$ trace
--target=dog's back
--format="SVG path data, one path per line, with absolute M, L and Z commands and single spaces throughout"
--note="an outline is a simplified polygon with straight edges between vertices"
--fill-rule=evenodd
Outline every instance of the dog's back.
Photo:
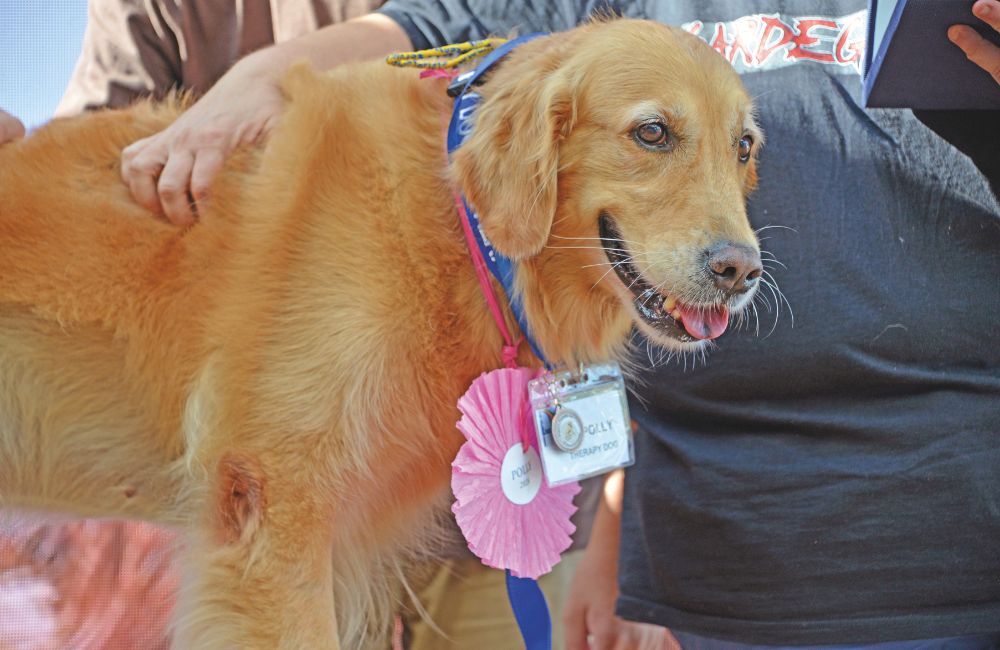
M 367 591 L 394 556 L 378 559 L 406 529 L 403 545 L 412 545 L 428 501 L 440 497 L 440 475 L 457 446 L 452 395 L 497 353 L 467 342 L 495 336 L 481 316 L 448 186 L 442 136 L 449 106 L 441 82 L 420 82 L 410 73 L 371 63 L 320 77 L 302 66 L 285 80 L 291 104 L 265 151 L 240 154 L 228 164 L 198 225 L 179 231 L 133 203 L 118 174 L 121 148 L 168 125 L 181 108 L 146 104 L 52 123 L 22 142 L 0 150 L 0 456 L 6 476 L 0 477 L 0 503 L 185 524 L 216 482 L 287 474 L 288 485 L 313 485 L 319 502 L 335 492 L 342 507 L 287 522 L 289 541 L 314 536 L 304 529 L 336 527 L 340 583 L 353 584 L 340 595 L 345 610 L 372 610 Z M 231 542 L 252 533 L 255 504 L 239 504 L 201 524 Z M 309 500 L 311 495 L 287 495 L 273 478 L 267 486 L 271 498 Z M 325 459 L 323 466 L 302 466 L 301 458 Z M 451 432 L 451 442 L 442 445 L 433 432 Z M 228 448 L 248 449 L 249 456 L 226 456 Z M 191 488 L 192 476 L 206 476 L 201 488 Z M 463 336 L 442 340 L 441 331 L 461 332 Z M 372 480 L 376 456 L 379 480 Z
M 168 308 L 179 294 L 194 302 L 198 297 L 177 284 L 177 267 L 182 258 L 177 235 L 129 200 L 126 186 L 119 180 L 117 163 L 122 145 L 166 125 L 178 111 L 170 105 L 155 109 L 145 104 L 124 114 L 110 112 L 54 122 L 24 141 L 0 149 L 0 352 L 0 453 L 7 462 L 0 496 L 11 502 L 11 494 L 30 494 L 26 504 L 56 506 L 69 502 L 94 515 L 118 510 L 136 516 L 166 516 L 162 503 L 149 502 L 167 492 L 163 460 L 180 454 L 176 436 L 168 431 L 172 411 L 175 420 L 180 406 L 175 392 L 172 400 L 163 400 L 181 381 L 176 364 L 161 361 L 177 354 L 169 329 L 190 329 L 193 311 Z M 138 337 L 160 339 L 161 345 L 139 353 L 128 345 Z M 72 482 L 46 478 L 37 489 L 21 490 L 54 473 L 75 477 Z M 141 493 L 129 483 L 140 473 L 145 477 Z M 148 373 L 139 370 L 147 359 L 154 362 Z

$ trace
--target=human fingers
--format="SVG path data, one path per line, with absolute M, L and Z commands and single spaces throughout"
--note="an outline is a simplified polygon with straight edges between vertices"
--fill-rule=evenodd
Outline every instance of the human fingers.
M 564 630 L 564 636 L 565 650 L 588 650 L 587 635 L 587 627 L 584 607 L 583 607 L 572 601 L 572 595 L 571 600 L 565 605 L 562 617 L 562 622 Z
M 156 187 L 165 216 L 170 223 L 180 227 L 186 227 L 194 224 L 195 220 L 190 197 L 189 189 L 194 161 L 194 155 L 187 151 L 173 151 L 160 174 Z
M 615 643 L 612 650 L 673 650 L 669 644 L 669 640 L 673 637 L 662 627 L 649 624 L 637 623 L 621 619 L 617 619 Z
M 166 149 L 155 136 L 139 140 L 123 149 L 122 153 L 121 176 L 128 186 L 133 197 L 140 205 L 153 212 L 162 215 L 163 211 L 157 189 L 157 182 L 167 160 Z
M 25 132 L 25 128 L 22 122 L 12 115 L 0 109 L 0 144 L 2 144 L 15 140 L 24 136 Z
M 596 616 L 588 616 L 587 623 L 587 640 L 589 645 L 585 646 L 591 650 L 620 650 L 620 644 L 629 638 L 628 630 L 622 629 L 622 621 L 612 614 L 604 615 L 600 613 Z
M 219 149 L 212 148 L 210 149 L 202 149 L 196 152 L 190 178 L 190 187 L 191 195 L 200 214 L 202 213 L 211 195 L 211 188 L 225 161 L 225 152 Z
M 991 26 L 995 31 L 1000 32 L 1000 3 L 996 0 L 978 0 L 972 7 L 973 14 Z
M 614 643 L 609 650 L 650 650 L 643 642 L 641 635 L 635 635 L 627 630 L 622 630 L 614 639 Z
M 986 71 L 1000 84 L 1000 49 L 978 34 L 975 29 L 964 25 L 953 25 L 948 31 L 948 38 L 964 52 L 968 59 Z M 1000 32 L 1000 3 L 995 0 L 978 0 L 973 6 L 973 14 L 988 24 L 996 31 Z

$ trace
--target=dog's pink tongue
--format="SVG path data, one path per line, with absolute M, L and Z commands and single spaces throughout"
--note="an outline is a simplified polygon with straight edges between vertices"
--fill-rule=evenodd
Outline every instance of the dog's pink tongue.
M 710 310 L 690 307 L 679 303 L 677 307 L 681 314 L 681 321 L 686 331 L 693 337 L 697 339 L 715 339 L 724 333 L 728 324 L 728 309 L 724 306 L 719 306 Z

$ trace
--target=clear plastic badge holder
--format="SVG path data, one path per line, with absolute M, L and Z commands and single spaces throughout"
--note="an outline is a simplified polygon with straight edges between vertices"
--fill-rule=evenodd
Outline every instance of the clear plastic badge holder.
M 558 370 L 529 382 L 528 389 L 544 472 L 551 487 L 605 473 L 618 468 L 631 465 L 634 461 L 633 439 L 624 382 L 618 363 L 582 366 L 576 371 Z

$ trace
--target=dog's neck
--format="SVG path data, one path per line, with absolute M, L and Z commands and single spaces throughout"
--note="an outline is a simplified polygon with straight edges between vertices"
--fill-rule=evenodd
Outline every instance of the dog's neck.
M 448 171 L 444 143 L 451 106 L 442 80 L 420 80 L 384 66 L 370 65 L 367 76 L 387 78 L 383 85 L 420 97 L 411 110 L 398 115 L 390 104 L 373 102 L 367 111 L 347 114 L 355 133 L 375 132 L 387 122 L 395 125 L 393 139 L 338 142 L 337 152 L 343 159 L 370 161 L 378 165 L 383 185 L 375 194 L 392 192 L 394 199 L 386 211 L 372 212 L 339 233 L 346 246 L 365 250 L 374 246 L 399 256 L 395 267 L 382 270 L 385 286 L 392 288 L 392 302 L 399 305 L 398 317 L 409 322 L 408 346 L 415 340 L 433 341 L 434 357 L 447 358 L 447 366 L 460 375 L 474 376 L 502 363 L 501 351 L 503 343 L 480 289 L 451 195 L 455 179 Z M 551 365 L 567 365 L 623 358 L 632 323 L 618 298 L 595 286 L 578 251 L 562 249 L 554 238 L 553 245 L 516 264 L 515 281 L 531 334 Z M 450 323 L 462 336 L 444 342 L 437 333 L 423 329 L 423 323 Z M 494 282 L 509 330 L 517 337 L 521 333 L 498 283 Z M 525 344 L 520 346 L 518 362 L 527 366 L 541 365 Z M 401 288 L 420 285 L 428 291 L 415 301 Z M 417 268 L 425 281 L 416 285 L 406 277 Z M 309 94 L 301 101 L 322 101 Z M 335 176 L 323 181 L 336 183 Z
M 541 254 L 521 262 L 517 266 L 516 279 L 522 298 L 525 316 L 535 340 L 550 364 L 574 367 L 578 364 L 624 359 L 632 323 L 621 303 L 614 297 L 592 286 L 575 256 L 556 248 L 544 250 Z

